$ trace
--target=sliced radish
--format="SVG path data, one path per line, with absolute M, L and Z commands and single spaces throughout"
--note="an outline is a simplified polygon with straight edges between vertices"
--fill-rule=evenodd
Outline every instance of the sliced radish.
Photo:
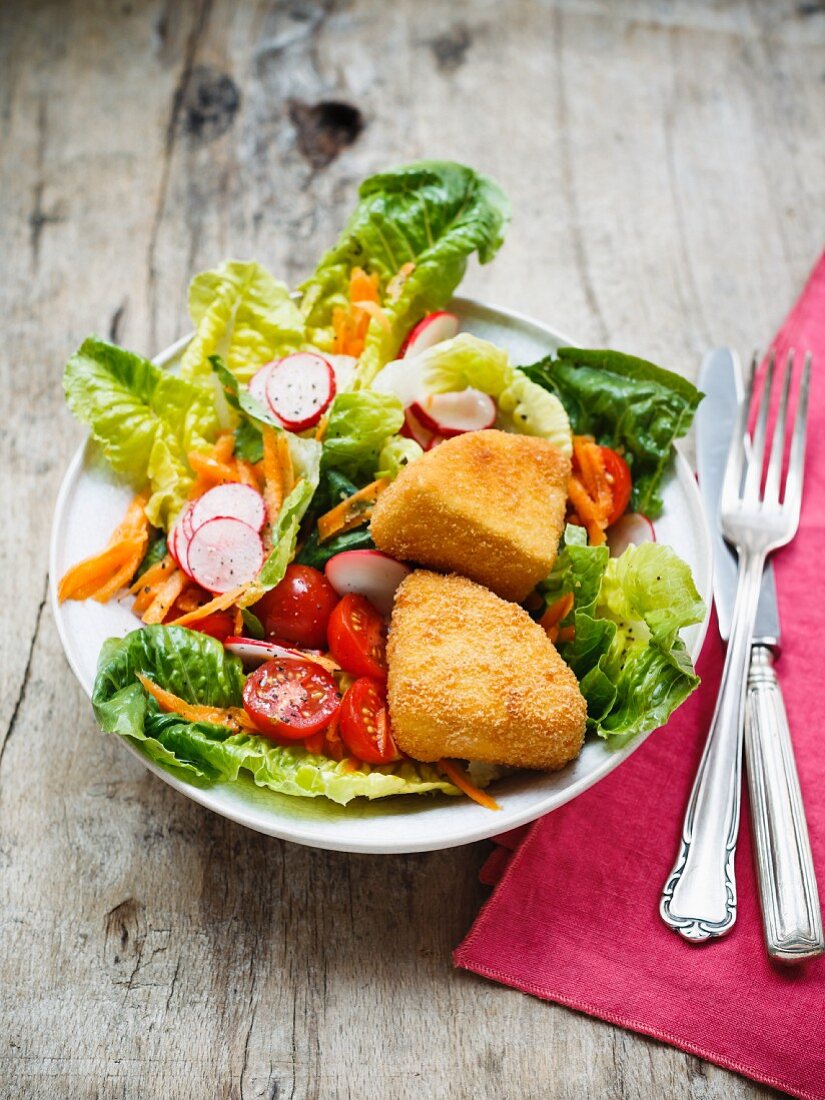
M 258 532 L 238 518 L 221 517 L 209 520 L 196 529 L 188 546 L 187 558 L 190 574 L 196 582 L 209 591 L 218 594 L 226 592 L 253 579 L 257 574 L 264 560 L 264 549 Z
M 210 489 L 194 502 L 189 521 L 194 532 L 210 520 L 219 517 L 238 518 L 258 532 L 262 528 L 266 519 L 266 513 L 263 497 L 253 487 L 238 483 L 226 483 Z
M 427 451 L 431 451 L 440 444 L 444 442 L 446 437 L 442 435 L 438 434 L 434 434 L 428 443 L 425 449 Z
M 314 426 L 336 395 L 336 383 L 333 368 L 325 358 L 315 353 L 303 352 L 285 357 L 273 366 L 266 381 L 266 396 L 269 407 L 288 429 L 298 431 Z
M 397 359 L 384 366 L 374 379 L 370 387 L 379 392 L 391 394 L 399 399 L 404 407 L 407 407 L 427 392 L 424 383 L 422 362 L 409 359 Z
M 272 370 L 280 360 L 274 360 L 260 368 L 250 381 L 248 385 L 248 389 L 250 394 L 266 407 L 267 403 L 266 390 L 266 384 Z
M 340 596 L 350 593 L 360 594 L 367 598 L 382 615 L 389 615 L 392 609 L 396 589 L 410 572 L 409 568 L 383 552 L 367 549 L 340 552 L 328 560 L 325 567 L 325 574 L 331 585 Z
M 487 394 L 471 387 L 461 391 L 436 394 L 421 399 L 413 405 L 412 411 L 424 427 L 447 438 L 470 431 L 491 428 L 495 422 L 497 411 L 495 401 Z
M 168 547 L 174 559 L 185 574 L 191 578 L 188 563 L 188 548 L 193 532 L 191 517 L 194 503 L 190 502 L 184 508 L 169 533 Z
M 400 434 L 412 439 L 420 445 L 422 449 L 427 450 L 433 438 L 434 433 L 428 429 L 424 427 L 412 411 L 410 407 L 405 410 L 405 420 Z
M 286 647 L 273 642 L 251 638 L 238 636 L 225 638 L 224 646 L 228 651 L 237 656 L 246 664 L 259 664 L 271 659 L 278 658 L 306 659 L 306 654 L 298 650 Z
M 638 546 L 646 542 L 656 542 L 654 526 L 647 516 L 641 513 L 626 513 L 607 530 L 607 540 L 611 557 L 618 557 L 631 545 Z
M 410 358 L 419 354 L 435 344 L 454 337 L 458 334 L 460 324 L 459 319 L 456 315 L 445 311 L 437 311 L 426 316 L 413 327 L 403 344 L 400 353 L 402 357 Z

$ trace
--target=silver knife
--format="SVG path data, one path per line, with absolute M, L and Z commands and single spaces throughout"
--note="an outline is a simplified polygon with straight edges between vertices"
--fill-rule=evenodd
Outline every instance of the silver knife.
M 810 846 L 786 713 L 773 662 L 780 643 L 780 626 L 773 570 L 770 564 L 765 569 L 759 601 L 749 675 L 745 720 L 745 744 L 755 851 L 768 955 L 781 961 L 798 961 L 825 953 L 825 939 Z M 729 348 L 717 348 L 703 359 L 699 385 L 706 395 L 696 415 L 697 471 L 713 547 L 713 587 L 720 632 L 724 640 L 729 637 L 737 577 L 736 557 L 721 535 L 718 519 L 720 495 L 731 434 L 743 388 L 740 361 Z

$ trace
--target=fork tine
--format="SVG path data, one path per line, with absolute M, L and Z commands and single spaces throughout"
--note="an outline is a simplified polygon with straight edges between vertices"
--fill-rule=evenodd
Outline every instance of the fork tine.
M 783 503 L 783 509 L 789 517 L 793 516 L 794 520 L 798 520 L 800 510 L 803 480 L 807 425 L 807 417 L 812 361 L 812 353 L 806 352 L 793 432 Z
M 720 507 L 721 513 L 734 509 L 739 499 L 745 455 L 748 416 L 752 400 L 757 362 L 757 356 L 755 352 L 751 364 L 746 390 L 740 403 L 735 424 L 731 436 L 721 494 Z
M 789 392 L 795 354 L 792 348 L 788 353 L 782 386 L 780 402 L 775 423 L 767 475 L 765 485 L 764 500 L 766 505 L 777 505 L 779 498 L 780 480 L 784 453 L 785 433 L 785 425 Z
M 775 366 L 775 352 L 771 349 L 768 365 L 760 398 L 760 405 L 747 470 L 743 499 L 748 504 L 756 504 L 759 496 L 764 459 L 767 419 L 770 406 Z

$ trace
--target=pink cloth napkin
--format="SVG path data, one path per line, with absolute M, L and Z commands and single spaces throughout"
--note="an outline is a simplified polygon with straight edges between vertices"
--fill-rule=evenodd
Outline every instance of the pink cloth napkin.
M 527 828 L 504 835 L 482 871 L 482 879 L 497 887 L 454 957 L 457 965 L 530 993 L 651 1036 L 800 1097 L 825 1099 L 825 958 L 793 968 L 770 963 L 764 949 L 746 790 L 736 863 L 739 898 L 738 922 L 727 938 L 705 945 L 690 945 L 665 927 L 658 914 L 660 890 L 675 855 L 685 806 L 712 713 L 724 655 L 714 616 L 699 664 L 703 685 L 676 714 L 666 729 L 653 735 L 621 767 L 580 797 Z M 821 893 L 825 899 L 825 717 L 822 687 L 825 665 L 825 584 L 825 383 L 825 253 L 774 343 L 782 359 L 787 348 L 811 349 L 815 357 L 805 494 L 800 530 L 796 540 L 774 558 L 783 632 L 783 651 L 778 666 L 795 743 L 798 766 Z

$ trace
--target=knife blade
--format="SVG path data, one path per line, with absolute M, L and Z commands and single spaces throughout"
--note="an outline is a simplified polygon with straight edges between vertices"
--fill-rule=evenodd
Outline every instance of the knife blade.
M 730 441 L 739 403 L 744 391 L 741 367 L 737 356 L 730 348 L 720 347 L 707 353 L 703 359 L 698 386 L 706 395 L 696 413 L 697 474 L 713 548 L 713 589 L 721 637 L 728 640 L 737 583 L 737 557 L 722 536 L 718 518 L 722 486 Z M 753 643 L 777 647 L 780 639 L 780 624 L 772 565 L 768 563 L 763 574 Z

